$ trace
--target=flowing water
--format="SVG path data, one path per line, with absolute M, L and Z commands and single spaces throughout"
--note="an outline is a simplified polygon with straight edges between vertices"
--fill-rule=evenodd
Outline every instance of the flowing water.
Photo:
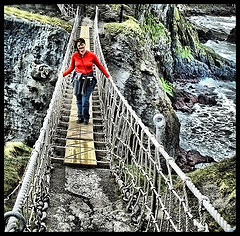
M 188 18 L 191 22 L 199 26 L 205 27 L 209 29 L 224 33 L 225 34 L 229 35 L 231 30 L 236 26 L 236 16 L 232 16 L 228 17 L 224 16 L 192 16 Z M 214 49 L 217 53 L 223 57 L 233 61 L 236 62 L 236 44 L 233 44 L 226 41 L 220 41 L 208 40 L 205 44 L 205 45 Z
M 184 113 L 180 111 L 176 112 L 181 124 L 180 141 L 180 146 L 187 150 L 192 149 L 198 150 L 203 155 L 207 155 L 213 157 L 217 162 L 223 159 L 234 155 L 236 147 L 236 85 L 235 81 L 229 82 L 214 80 L 211 78 L 206 78 L 197 84 L 186 84 L 184 89 L 192 93 L 197 95 L 201 93 L 207 94 L 214 97 L 218 103 L 212 106 L 196 103 L 194 106 L 194 111 L 190 114 Z
M 184 113 L 178 110 L 176 113 L 181 124 L 180 139 L 180 146 L 187 150 L 194 149 L 199 151 L 203 155 L 207 155 L 212 157 L 217 161 L 219 161 L 234 155 L 236 151 L 236 81 L 227 81 L 215 80 L 211 78 L 204 78 L 199 83 L 193 84 L 188 83 L 184 85 L 182 84 L 179 86 L 183 86 L 185 90 L 197 95 L 201 93 L 205 94 L 216 99 L 217 103 L 216 105 L 207 105 L 196 103 L 194 106 L 194 111 L 190 114 Z M 205 44 L 213 49 L 222 56 L 231 60 L 236 61 L 236 45 L 222 41 L 209 41 Z M 228 23 L 232 20 L 234 21 L 232 17 L 220 17 L 217 21 L 219 26 L 230 24 L 230 28 L 234 28 L 233 24 Z M 208 27 L 211 21 L 215 28 L 218 25 L 213 21 L 218 17 L 212 17 L 212 22 L 208 16 L 208 22 L 207 20 Z M 202 163 L 196 166 L 200 168 L 204 166 Z M 219 20 L 224 21 L 219 25 Z

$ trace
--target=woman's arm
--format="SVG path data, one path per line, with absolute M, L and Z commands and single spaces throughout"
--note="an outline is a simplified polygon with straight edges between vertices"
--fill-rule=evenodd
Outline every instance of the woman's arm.
M 75 67 L 75 61 L 73 55 L 72 57 L 70 67 L 64 72 L 63 73 L 63 77 L 67 75 L 72 72 Z
M 94 55 L 94 61 L 93 59 L 94 64 L 98 67 L 107 78 L 111 77 L 110 76 L 108 73 L 99 61 L 96 55 Z

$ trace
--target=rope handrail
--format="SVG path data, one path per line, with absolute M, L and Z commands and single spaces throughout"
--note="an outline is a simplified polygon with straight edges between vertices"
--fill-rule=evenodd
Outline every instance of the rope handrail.
M 136 226 L 136 230 L 143 231 L 208 231 L 209 216 L 214 218 L 224 231 L 230 232 L 235 230 L 221 216 L 214 208 L 207 197 L 201 194 L 189 177 L 185 175 L 175 162 L 173 157 L 169 156 L 162 145 L 143 123 L 122 95 L 113 80 L 106 80 L 101 72 L 97 70 L 99 97 L 105 125 L 107 144 L 111 171 L 115 177 L 122 193 L 123 199 L 127 204 L 127 208 L 131 213 L 132 220 Z M 74 24 L 60 72 L 47 113 L 42 126 L 39 137 L 35 144 L 23 178 L 22 184 L 12 211 L 5 213 L 4 220 L 8 220 L 5 231 L 16 231 L 20 229 L 26 231 L 43 231 L 47 228 L 42 220 L 46 212 L 45 206 L 49 200 L 51 157 L 53 138 L 61 116 L 61 110 L 64 100 L 63 96 L 65 88 L 69 85 L 70 81 L 62 78 L 62 72 L 68 68 L 73 51 L 72 40 L 76 37 L 79 24 L 79 7 L 77 7 Z M 99 60 L 108 72 L 108 68 L 102 50 L 98 32 L 98 6 L 96 12 L 94 22 L 94 50 Z M 21 221 L 20 227 L 17 225 Z
M 69 81 L 62 78 L 62 73 L 69 65 L 73 51 L 72 40 L 76 37 L 79 24 L 79 7 L 78 7 L 75 14 L 75 19 L 73 29 L 70 36 L 66 52 L 59 75 L 46 116 L 44 119 L 43 125 L 40 131 L 39 137 L 35 144 L 29 161 L 24 174 L 22 184 L 17 196 L 15 203 L 11 212 L 18 214 L 22 214 L 26 221 L 26 231 L 31 231 L 32 224 L 35 224 L 35 229 L 41 230 L 44 227 L 37 210 L 40 203 L 48 201 L 48 195 L 50 180 L 49 182 L 50 168 L 50 158 L 52 139 L 61 115 L 61 108 L 63 101 L 63 93 L 69 82 Z M 8 220 L 5 230 L 7 232 L 17 230 L 17 219 L 6 213 L 4 214 L 11 216 Z
M 163 231 L 161 230 L 174 231 L 189 231 L 195 229 L 199 231 L 208 231 L 208 227 L 203 216 L 207 211 L 221 227 L 224 231 L 229 232 L 234 231 L 235 227 L 232 228 L 221 216 L 206 197 L 198 190 L 189 177 L 186 176 L 175 162 L 174 158 L 169 156 L 162 145 L 157 141 L 155 136 L 150 133 L 149 129 L 145 126 L 127 101 L 121 94 L 119 90 L 113 81 L 106 80 L 97 69 L 97 75 L 99 83 L 98 88 L 105 118 L 106 128 L 106 136 L 108 140 L 111 164 L 111 168 L 120 186 L 123 194 L 128 201 L 128 205 L 132 212 L 138 226 L 138 229 L 142 227 L 146 230 Z M 104 67 L 108 69 L 102 50 L 98 30 L 98 8 L 96 5 L 96 12 L 94 22 L 94 50 Z M 197 211 L 194 207 L 189 205 L 189 195 L 194 195 L 197 199 L 199 206 L 198 217 Z M 175 177 L 182 181 L 182 190 L 174 185 L 173 180 Z M 178 213 L 171 208 L 174 208 L 168 203 L 172 201 L 178 204 Z M 184 217 L 185 223 L 181 223 L 180 215 L 186 214 Z M 175 219 L 177 214 L 180 219 Z M 189 228 L 192 223 L 192 229 Z M 163 201 L 163 194 L 165 198 Z M 147 210 L 149 215 L 146 214 Z M 138 196 L 136 201 L 136 195 Z
M 74 18 L 76 16 L 77 10 L 74 6 L 73 4 L 57 4 L 57 5 L 60 10 L 62 15 Z

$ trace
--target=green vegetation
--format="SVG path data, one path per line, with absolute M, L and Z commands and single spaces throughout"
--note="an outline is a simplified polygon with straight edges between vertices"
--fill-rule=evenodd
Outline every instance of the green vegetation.
M 177 49 L 177 53 L 183 58 L 189 59 L 193 59 L 193 55 L 191 54 L 191 50 L 189 46 L 182 47 L 182 46 L 180 43 Z
M 224 219 L 232 226 L 236 226 L 236 155 L 231 158 L 227 158 L 220 162 L 212 164 L 208 166 L 203 169 L 198 169 L 188 174 L 188 175 L 199 190 L 206 196 L 208 196 L 213 204 L 217 204 L 215 207 Z M 213 219 L 209 217 L 206 222 L 210 222 L 209 226 L 215 231 L 221 231 L 219 225 L 215 222 L 210 223 Z
M 173 85 L 168 81 L 163 79 L 165 78 L 161 77 L 160 80 L 165 91 L 167 93 L 172 97 L 174 97 L 174 89 Z
M 14 7 L 4 6 L 4 14 L 13 15 L 17 16 L 18 17 L 27 19 L 32 21 L 35 20 L 39 21 L 39 22 L 61 27 L 69 32 L 71 32 L 72 28 L 72 25 L 67 22 L 56 17 L 51 17 L 44 15 L 33 13 L 19 9 Z
M 142 27 L 145 32 L 149 35 L 151 39 L 154 43 L 158 43 L 159 39 L 163 41 L 168 41 L 170 40 L 169 36 L 169 32 L 166 28 L 160 21 L 157 17 L 153 15 L 149 12 L 148 12 Z
M 107 23 L 104 25 L 104 29 L 108 31 L 110 33 L 117 34 L 122 33 L 128 35 L 134 36 L 134 37 L 143 35 L 142 34 L 142 31 L 140 27 L 139 22 L 134 18 L 130 16 L 127 16 L 128 18 L 129 19 L 121 23 L 115 23 L 117 22 L 111 23 Z
M 7 142 L 4 147 L 4 197 L 8 194 L 16 187 L 18 183 L 21 179 L 24 172 L 29 159 L 31 155 L 32 149 L 25 144 L 21 142 Z
M 122 5 L 120 4 L 110 4 L 111 7 L 114 11 L 118 11 L 118 8 Z

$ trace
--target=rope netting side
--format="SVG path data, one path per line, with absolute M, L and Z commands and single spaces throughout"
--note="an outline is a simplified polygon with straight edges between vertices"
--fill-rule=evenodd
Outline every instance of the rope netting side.
M 77 11 L 77 7 L 76 9 L 75 4 L 57 4 L 57 5 L 60 10 L 62 15 L 70 17 L 75 18 Z
M 208 225 L 209 221 L 216 221 L 224 231 L 232 231 L 234 230 L 221 216 L 214 208 L 207 197 L 201 194 L 192 182 L 190 178 L 186 176 L 176 164 L 174 158 L 170 157 L 161 144 L 156 139 L 155 135 L 152 135 L 149 130 L 142 122 L 122 95 L 112 80 L 106 79 L 98 69 L 97 71 L 99 98 L 102 104 L 103 111 L 110 156 L 111 170 L 119 185 L 123 196 L 123 200 L 126 201 L 128 211 L 132 213 L 132 219 L 138 231 L 179 231 L 186 232 L 207 231 L 211 230 Z M 94 50 L 103 66 L 108 70 L 102 51 L 98 33 L 98 8 L 96 8 L 96 12 L 94 24 Z
M 63 78 L 62 73 L 69 65 L 73 51 L 72 40 L 76 37 L 79 21 L 78 7 L 77 10 L 73 29 L 69 39 L 65 56 L 62 65 L 61 71 L 55 87 L 49 107 L 41 129 L 39 137 L 35 144 L 29 161 L 24 174 L 21 187 L 19 191 L 14 205 L 11 214 L 5 213 L 6 217 L 5 216 L 6 225 L 5 230 L 6 232 L 19 230 L 19 219 L 15 216 L 22 215 L 20 216 L 25 219 L 26 226 L 20 228 L 26 231 L 44 231 L 45 227 L 44 221 L 42 222 L 46 212 L 44 213 L 47 204 L 49 200 L 50 168 L 50 153 L 54 134 L 61 116 L 61 108 L 62 106 L 65 88 L 68 86 L 69 80 Z

